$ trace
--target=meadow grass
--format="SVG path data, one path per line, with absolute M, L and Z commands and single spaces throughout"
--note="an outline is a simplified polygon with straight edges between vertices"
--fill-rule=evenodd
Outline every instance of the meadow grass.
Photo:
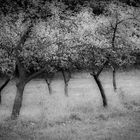
M 18 140 L 22 139 L 49 140 L 95 140 L 125 140 L 123 139 L 132 140 L 139 140 L 140 136 L 139 132 L 140 132 L 140 89 L 139 82 L 140 84 L 140 74 L 139 70 L 132 70 L 134 71 L 122 72 L 117 72 L 117 84 L 118 88 L 117 92 L 113 92 L 112 81 L 112 76 L 110 72 L 104 72 L 100 77 L 104 86 L 106 94 L 108 101 L 108 108 L 103 108 L 102 104 L 102 100 L 97 86 L 93 78 L 89 74 L 84 72 L 78 73 L 73 74 L 71 79 L 69 83 L 69 97 L 65 97 L 64 92 L 64 84 L 62 78 L 59 78 L 60 76 L 54 78 L 52 82 L 52 95 L 49 95 L 47 85 L 43 79 L 35 79 L 29 82 L 25 87 L 23 101 L 19 119 L 15 121 L 9 119 L 11 113 L 15 95 L 16 89 L 15 82 L 11 81 L 8 85 L 2 92 L 2 105 L 0 105 L 0 140 Z

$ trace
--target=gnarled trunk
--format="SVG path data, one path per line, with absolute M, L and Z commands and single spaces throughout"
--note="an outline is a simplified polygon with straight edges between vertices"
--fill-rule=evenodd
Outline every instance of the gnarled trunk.
M 107 59 L 100 69 L 99 69 L 97 73 L 95 75 L 94 69 L 91 74 L 94 78 L 97 85 L 100 91 L 103 103 L 103 105 L 105 108 L 108 104 L 107 105 L 107 100 L 104 89 L 101 82 L 99 78 L 99 76 L 105 67 L 107 65 L 108 65 L 109 62 L 108 59 Z
M 103 103 L 104 108 L 105 107 L 109 104 L 107 104 L 107 100 L 104 89 L 100 80 L 98 77 L 99 76 L 94 75 L 93 76 L 98 87 L 100 91 Z
M 19 81 L 16 85 L 17 89 L 17 91 L 14 103 L 12 112 L 11 117 L 11 119 L 15 119 L 19 116 L 21 107 L 22 107 L 22 103 L 24 88 L 26 84 L 27 83 L 31 80 L 44 72 L 45 68 L 35 73 L 28 77 L 26 77 L 25 71 L 21 65 L 18 66 L 20 76 L 19 77 Z
M 15 119 L 19 116 L 21 107 L 22 105 L 23 93 L 25 85 L 26 84 L 25 81 L 21 81 L 23 80 L 19 81 L 16 85 L 17 89 L 17 91 L 14 103 L 11 117 L 13 119 Z
M 19 80 L 16 84 L 17 90 L 14 102 L 13 108 L 12 110 L 11 119 L 15 119 L 19 116 L 21 107 L 22 105 L 22 101 L 24 88 L 26 83 L 27 83 L 26 80 L 26 72 L 21 62 L 20 63 L 18 56 L 17 58 L 16 65 L 16 69 L 19 75 Z
M 33 24 L 31 23 L 27 28 L 21 37 L 15 48 L 16 65 L 15 73 L 18 75 L 19 79 L 18 83 L 16 84 L 17 90 L 15 99 L 12 112 L 11 117 L 11 119 L 16 119 L 19 115 L 22 104 L 23 93 L 25 85 L 29 80 L 31 80 L 34 75 L 32 77 L 28 77 L 27 79 L 26 74 L 26 70 L 25 70 L 23 65 L 20 60 L 19 54 L 21 53 L 22 49 L 22 48 L 24 44 L 27 40 L 29 37 L 32 30 Z
M 94 78 L 97 85 L 100 91 L 103 102 L 103 105 L 104 107 L 107 106 L 107 101 L 104 89 L 99 78 L 95 75 L 94 74 Z

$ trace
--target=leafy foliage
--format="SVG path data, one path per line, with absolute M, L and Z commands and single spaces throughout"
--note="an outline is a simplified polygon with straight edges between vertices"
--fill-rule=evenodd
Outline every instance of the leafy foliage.
M 30 1 L 30 5 L 20 7 L 26 7 L 23 11 L 23 9 L 18 13 L 10 14 L 1 16 L 0 28 L 1 60 L 1 71 L 8 73 L 9 70 L 12 74 L 14 72 L 16 59 L 15 52 L 15 47 L 18 43 L 27 26 L 32 22 L 34 26 L 28 38 L 22 48 L 18 53 L 18 57 L 22 63 L 27 72 L 34 72 L 46 67 L 46 72 L 53 72 L 57 71 L 61 69 L 65 70 L 88 69 L 99 69 L 103 65 L 105 61 L 109 58 L 112 65 L 119 67 L 130 65 L 135 62 L 135 55 L 131 52 L 135 52 L 139 45 L 139 24 L 138 20 L 131 20 L 133 13 L 139 13 L 139 10 L 133 10 L 136 8 L 129 7 L 122 4 L 113 2 L 107 5 L 108 10 L 103 15 L 97 16 L 93 13 L 92 4 L 97 7 L 93 0 L 88 3 L 84 2 L 78 12 L 66 11 L 68 5 L 66 3 L 58 2 L 40 1 L 36 2 Z M 115 32 L 115 38 L 113 42 L 114 30 L 117 24 L 117 29 Z M 101 1 L 97 4 L 103 4 Z M 22 4 L 24 5 L 24 1 Z

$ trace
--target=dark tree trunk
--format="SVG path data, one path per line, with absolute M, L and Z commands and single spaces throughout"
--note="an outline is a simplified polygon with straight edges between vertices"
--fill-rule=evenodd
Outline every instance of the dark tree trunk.
M 104 89 L 99 78 L 97 77 L 99 76 L 94 75 L 93 76 L 98 87 L 100 91 L 103 102 L 103 106 L 106 107 L 107 105 L 107 101 Z
M 117 89 L 116 78 L 116 70 L 113 66 L 112 68 L 113 74 L 112 72 L 113 76 L 112 80 L 113 86 L 114 91 L 118 90 Z
M 10 78 L 8 78 L 5 82 L 0 88 L 0 105 L 1 103 L 1 92 L 6 86 L 9 82 L 10 80 Z
M 46 78 L 45 79 L 48 86 L 49 93 L 51 96 L 52 93 L 51 82 L 52 81 Z
M 19 55 L 22 50 L 22 47 L 29 37 L 32 30 L 33 25 L 32 22 L 31 23 L 27 28 L 23 35 L 22 35 L 20 40 L 16 46 L 15 49 L 16 63 L 15 74 L 17 74 L 19 78 L 19 80 L 17 84 L 16 83 L 17 90 L 15 99 L 12 112 L 11 117 L 11 119 L 16 119 L 19 115 L 22 104 L 22 101 L 24 88 L 27 82 L 33 78 L 34 78 L 34 75 L 31 76 L 27 78 L 26 76 L 26 72 L 20 60 L 20 59 Z
M 20 81 L 16 84 L 17 90 L 17 91 L 14 103 L 11 117 L 13 119 L 15 119 L 19 116 L 21 107 L 22 105 L 23 93 L 25 85 L 25 81 Z
M 16 67 L 17 71 L 19 75 L 19 80 L 16 84 L 17 90 L 15 98 L 13 107 L 11 117 L 11 119 L 15 119 L 19 116 L 21 107 L 22 105 L 22 101 L 24 88 L 26 83 L 27 83 L 26 80 L 26 72 L 23 66 L 19 60 L 17 56 Z
M 68 83 L 70 79 L 71 75 L 69 72 L 67 77 L 65 73 L 62 69 L 62 73 L 64 81 L 65 86 L 64 89 L 65 94 L 68 98 L 69 95 L 68 94 Z
M 19 77 L 18 65 L 16 63 L 14 75 L 15 77 Z
M 108 66 L 109 60 L 107 59 L 100 69 L 99 69 L 97 73 L 95 75 L 94 69 L 93 72 L 91 74 L 94 78 L 97 85 L 100 91 L 103 102 L 103 106 L 105 107 L 109 104 L 107 104 L 107 100 L 104 89 L 101 82 L 99 78 L 99 76 L 105 67 L 107 64 Z
M 115 92 L 117 90 L 116 79 L 116 69 L 114 69 L 113 72 L 113 86 Z
M 17 91 L 14 103 L 12 112 L 11 117 L 11 119 L 17 119 L 18 115 L 19 117 L 21 106 L 22 106 L 22 102 L 23 96 L 24 88 L 26 84 L 27 83 L 31 80 L 44 72 L 45 68 L 35 73 L 28 77 L 26 77 L 26 73 L 23 67 L 19 64 L 18 68 L 19 70 L 19 76 L 20 74 L 19 78 L 19 82 L 16 84 L 17 90 Z
M 49 94 L 51 95 L 52 94 L 52 90 L 50 82 L 48 85 Z
M 68 93 L 68 83 L 65 83 L 65 95 L 68 96 L 69 96 Z

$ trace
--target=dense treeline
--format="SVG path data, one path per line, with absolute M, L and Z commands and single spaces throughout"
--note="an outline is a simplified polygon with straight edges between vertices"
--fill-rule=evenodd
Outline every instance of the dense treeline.
M 18 1 L 9 0 L 7 1 L 2 1 L 1 7 L 0 34 L 0 72 L 6 75 L 7 79 L 0 89 L 0 93 L 10 80 L 16 77 L 19 79 L 16 82 L 17 91 L 11 117 L 14 119 L 18 117 L 22 103 L 24 88 L 29 81 L 43 74 L 49 89 L 50 94 L 52 95 L 51 82 L 56 72 L 61 72 L 64 80 L 65 87 L 64 91 L 66 96 L 69 96 L 68 91 L 68 85 L 71 78 L 71 74 L 75 71 L 84 70 L 88 71 L 94 79 L 100 91 L 103 102 L 103 106 L 108 106 L 107 100 L 103 86 L 99 77 L 102 72 L 105 68 L 112 68 L 112 84 L 115 92 L 117 90 L 116 79 L 116 75 L 117 69 L 125 69 L 137 63 L 137 57 L 140 51 L 140 42 L 139 38 L 140 34 L 140 9 L 136 3 L 136 1 L 125 1 L 121 2 L 115 1 L 106 1 L 102 0 L 98 1 L 94 0 L 87 1 L 73 0 L 50 1 L 40 0 L 26 0 Z
M 102 14 L 107 6 L 108 5 L 112 2 L 116 2 L 115 1 L 115 0 L 53 0 L 55 1 L 51 0 L 1 0 L 0 3 L 0 7 L 2 12 L 5 14 L 13 12 L 17 12 L 17 11 L 22 9 L 23 10 L 27 12 L 31 9 L 29 8 L 36 9 L 36 11 L 43 13 L 44 10 L 43 9 L 41 6 L 42 6 L 47 2 L 51 3 L 54 2 L 56 3 L 61 2 L 67 7 L 66 10 L 71 10 L 75 11 L 80 9 L 80 6 L 84 6 L 87 5 L 92 8 L 93 12 L 93 13 L 98 14 Z M 123 3 L 130 6 L 139 7 L 140 5 L 140 1 L 138 0 L 119 0 L 119 2 Z M 117 0 L 116 1 L 117 2 L 118 2 Z

